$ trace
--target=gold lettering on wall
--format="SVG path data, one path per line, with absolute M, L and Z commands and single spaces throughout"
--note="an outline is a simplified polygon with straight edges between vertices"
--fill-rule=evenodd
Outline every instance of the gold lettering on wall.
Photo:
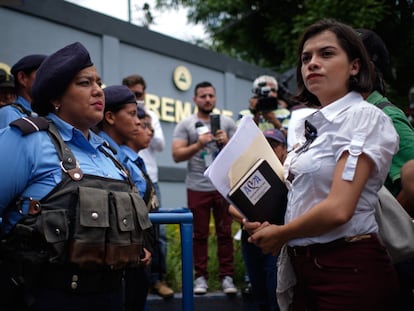
M 145 96 L 145 104 L 148 109 L 150 109 L 156 113 L 158 118 L 161 120 L 160 113 L 160 101 L 158 96 L 152 94 L 146 93 Z
M 177 100 L 176 102 L 175 109 L 175 119 L 177 123 L 184 118 L 192 114 L 191 108 L 192 110 L 192 104 L 188 102 L 185 102 L 184 105 L 181 101 Z
M 156 95 L 152 94 L 146 93 L 145 97 L 145 101 L 146 107 L 150 109 L 155 112 L 161 121 L 172 123 L 176 123 L 196 112 L 197 108 L 192 103 L 188 102 L 184 102 L 184 103 L 180 100 L 167 97 L 160 97 Z M 213 113 L 220 113 L 227 116 L 232 117 L 234 113 L 230 110 L 222 110 L 215 108 Z
M 175 111 L 175 103 L 174 99 L 166 97 L 162 97 L 161 100 L 161 108 L 160 115 L 161 115 L 160 119 L 163 120 L 167 122 L 175 122 L 174 109 Z

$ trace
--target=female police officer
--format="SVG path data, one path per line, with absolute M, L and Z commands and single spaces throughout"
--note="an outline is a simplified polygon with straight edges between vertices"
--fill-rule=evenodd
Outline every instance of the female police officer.
M 131 90 L 127 87 L 123 85 L 107 86 L 104 90 L 106 104 L 103 119 L 98 126 L 100 130 L 98 134 L 107 141 L 116 152 L 117 159 L 127 168 L 131 175 L 131 178 L 149 210 L 150 201 L 146 190 L 150 188 L 146 180 L 137 166 L 134 162 L 129 161 L 129 155 L 123 147 L 124 144 L 133 139 L 138 135 L 143 136 L 141 121 L 138 117 L 137 110 L 138 109 L 135 97 Z M 125 272 L 125 311 L 136 311 L 144 309 L 149 287 L 149 280 L 146 271 L 151 261 L 154 245 L 154 233 L 152 229 L 145 231 L 145 241 L 140 266 L 128 268 Z M 137 151 L 128 150 L 138 156 Z
M 89 130 L 103 119 L 105 101 L 100 78 L 90 59 L 88 51 L 78 42 L 65 47 L 48 57 L 39 68 L 33 88 L 33 108 L 42 118 L 35 119 L 27 118 L 18 120 L 0 132 L 0 144 L 5 147 L 0 154 L 0 168 L 3 180 L 0 184 L 0 214 L 3 219 L 0 255 L 0 288 L 2 295 L 0 309 L 7 310 L 122 310 L 121 282 L 124 269 L 138 264 L 143 241 L 142 230 L 151 227 L 143 200 L 139 196 L 127 173 L 106 146 L 103 139 Z

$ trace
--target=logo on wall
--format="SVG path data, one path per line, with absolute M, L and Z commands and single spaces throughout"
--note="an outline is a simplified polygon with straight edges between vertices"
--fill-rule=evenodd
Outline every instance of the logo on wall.
M 183 66 L 179 66 L 174 69 L 173 76 L 173 81 L 176 88 L 182 91 L 186 91 L 191 87 L 192 79 L 191 74 L 187 68 Z
M 11 70 L 10 66 L 4 63 L 0 62 L 0 70 L 2 70 L 6 72 L 6 73 L 10 75 L 11 74 L 10 71 Z

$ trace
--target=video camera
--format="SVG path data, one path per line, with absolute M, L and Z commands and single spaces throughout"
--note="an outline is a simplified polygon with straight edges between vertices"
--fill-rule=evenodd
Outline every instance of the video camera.
M 265 97 L 269 97 L 270 92 L 272 91 L 271 87 L 267 86 L 267 83 L 265 82 L 261 82 L 263 83 L 259 83 L 258 87 L 254 88 L 252 90 L 255 95 L 255 97 L 260 98 Z
M 256 106 L 256 107 L 252 113 L 259 112 L 272 111 L 278 109 L 278 105 L 279 103 L 277 98 L 269 95 L 271 94 L 272 88 L 268 86 L 266 82 L 261 82 L 263 83 L 259 83 L 258 87 L 257 87 L 253 89 L 254 97 L 258 99 Z

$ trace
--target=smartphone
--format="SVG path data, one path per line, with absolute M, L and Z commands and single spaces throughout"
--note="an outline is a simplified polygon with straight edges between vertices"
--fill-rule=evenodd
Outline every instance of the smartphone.
M 220 129 L 220 114 L 210 114 L 210 120 L 211 132 L 214 136 L 216 133 L 216 131 Z

